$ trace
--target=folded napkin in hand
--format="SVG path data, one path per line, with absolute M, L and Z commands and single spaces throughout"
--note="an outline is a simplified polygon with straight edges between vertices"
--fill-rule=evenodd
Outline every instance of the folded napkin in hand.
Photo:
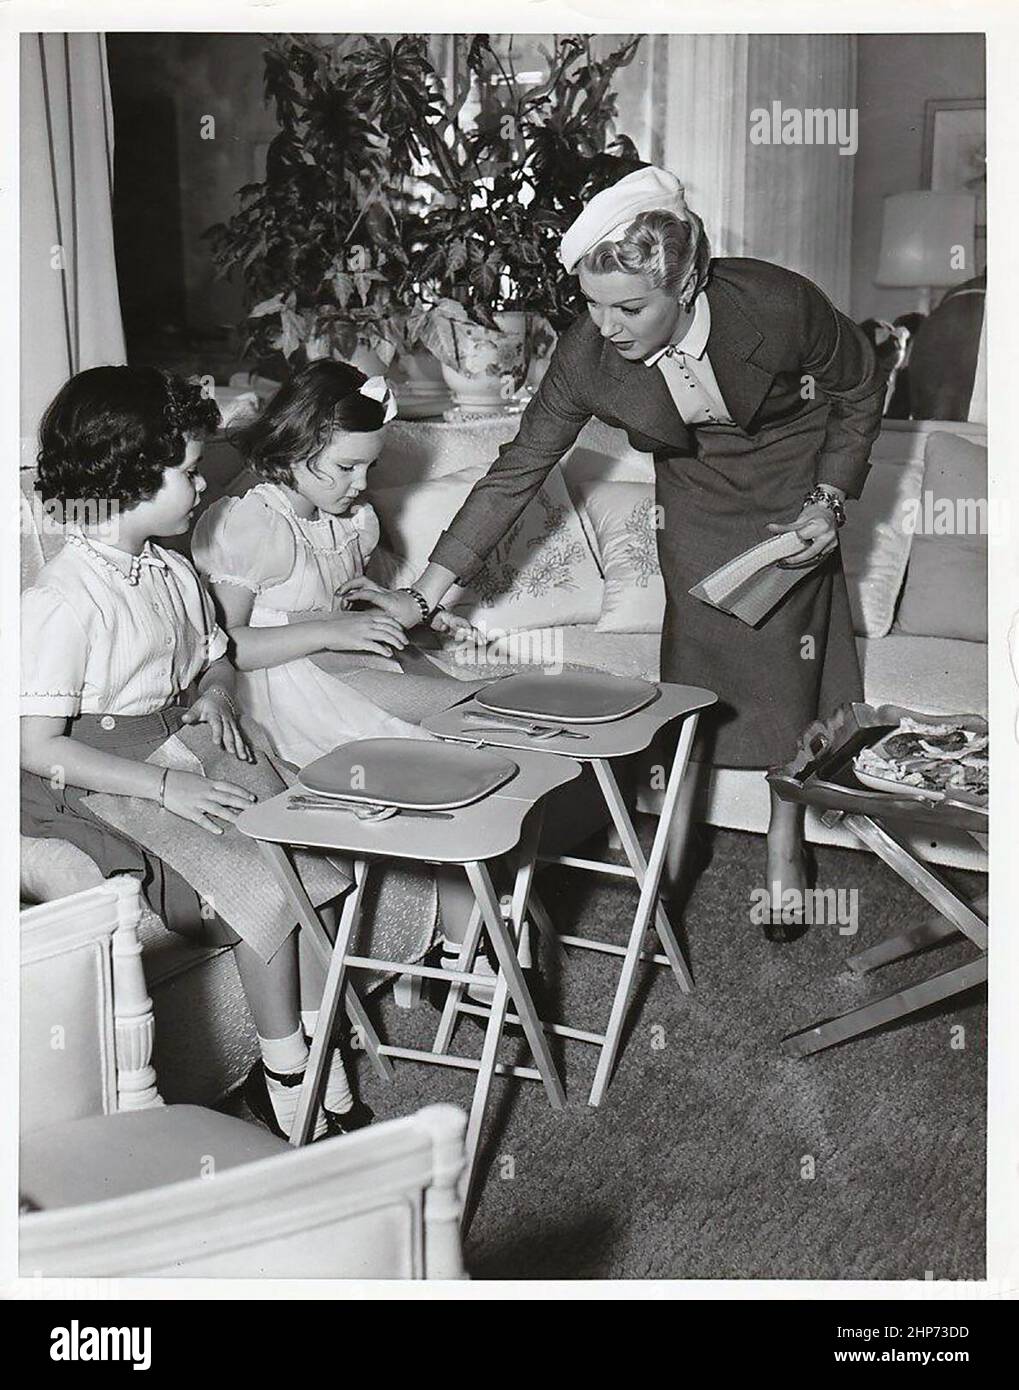
M 731 614 L 751 626 L 757 625 L 770 613 L 787 592 L 809 572 L 809 568 L 801 569 L 780 568 L 778 562 L 788 558 L 803 550 L 803 543 L 794 531 L 777 535 L 739 554 L 690 589 L 689 594 L 714 607 Z

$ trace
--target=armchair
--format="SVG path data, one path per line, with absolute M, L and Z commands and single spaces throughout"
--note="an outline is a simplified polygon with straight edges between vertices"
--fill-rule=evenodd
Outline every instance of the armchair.
M 142 904 L 135 880 L 115 877 L 98 887 L 22 913 L 22 1103 L 20 1265 L 23 1276 L 138 1276 L 344 1278 L 463 1278 L 458 1183 L 464 1164 L 464 1114 L 445 1104 L 298 1150 L 253 1125 L 199 1106 L 162 1104 L 151 1062 L 152 1015 L 135 931 Z

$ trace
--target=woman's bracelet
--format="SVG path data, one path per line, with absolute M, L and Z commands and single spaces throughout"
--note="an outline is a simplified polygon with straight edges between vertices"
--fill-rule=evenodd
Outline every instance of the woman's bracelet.
M 414 599 L 418 606 L 421 614 L 421 622 L 428 623 L 432 616 L 434 611 L 420 591 L 413 587 L 409 586 L 404 586 L 399 591 L 410 595 Z
M 157 797 L 158 805 L 165 810 L 165 791 L 168 773 L 169 769 L 164 767 L 161 777 Z
M 832 514 L 837 528 L 841 528 L 846 523 L 846 513 L 841 499 L 835 494 L 820 486 L 816 486 L 803 499 L 803 506 L 814 505 L 824 505 Z

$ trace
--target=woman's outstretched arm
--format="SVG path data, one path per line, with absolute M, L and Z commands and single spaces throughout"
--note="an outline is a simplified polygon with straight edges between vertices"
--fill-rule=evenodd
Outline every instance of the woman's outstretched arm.
M 428 564 L 412 585 L 433 610 L 453 585 L 470 581 L 496 543 L 508 532 L 538 491 L 551 470 L 571 448 L 584 425 L 592 418 L 593 410 L 584 383 L 602 348 L 599 334 L 586 315 L 569 328 L 556 347 L 540 387 L 522 415 L 518 433 L 477 482 L 435 545 Z M 401 594 L 386 607 L 408 629 L 423 621 L 421 607 L 411 595 Z M 340 588 L 347 597 L 370 599 L 371 582 L 356 577 Z

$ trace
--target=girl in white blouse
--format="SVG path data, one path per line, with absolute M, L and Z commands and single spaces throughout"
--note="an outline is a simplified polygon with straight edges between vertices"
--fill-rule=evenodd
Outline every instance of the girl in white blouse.
M 136 873 L 147 898 L 169 927 L 200 943 L 230 942 L 258 1032 L 263 1062 L 248 1079 L 248 1102 L 278 1133 L 288 1133 L 308 1053 L 300 1016 L 297 933 L 281 892 L 251 842 L 232 825 L 244 807 L 286 785 L 270 760 L 244 733 L 234 705 L 234 671 L 209 598 L 188 560 L 153 543 L 151 538 L 185 533 L 205 484 L 197 469 L 204 437 L 218 424 L 218 409 L 196 387 L 152 369 L 101 367 L 78 374 L 59 391 L 41 424 L 37 489 L 60 507 L 84 499 L 115 516 L 114 535 L 101 540 L 98 526 L 68 527 L 67 543 L 22 597 L 22 828 L 26 835 L 69 839 L 92 857 L 104 873 Z M 315 1134 L 358 1128 L 372 1113 L 352 1100 L 341 1058 L 336 1052 Z M 349 877 L 322 857 L 305 856 L 301 873 L 316 903 L 327 902 L 349 887 Z

